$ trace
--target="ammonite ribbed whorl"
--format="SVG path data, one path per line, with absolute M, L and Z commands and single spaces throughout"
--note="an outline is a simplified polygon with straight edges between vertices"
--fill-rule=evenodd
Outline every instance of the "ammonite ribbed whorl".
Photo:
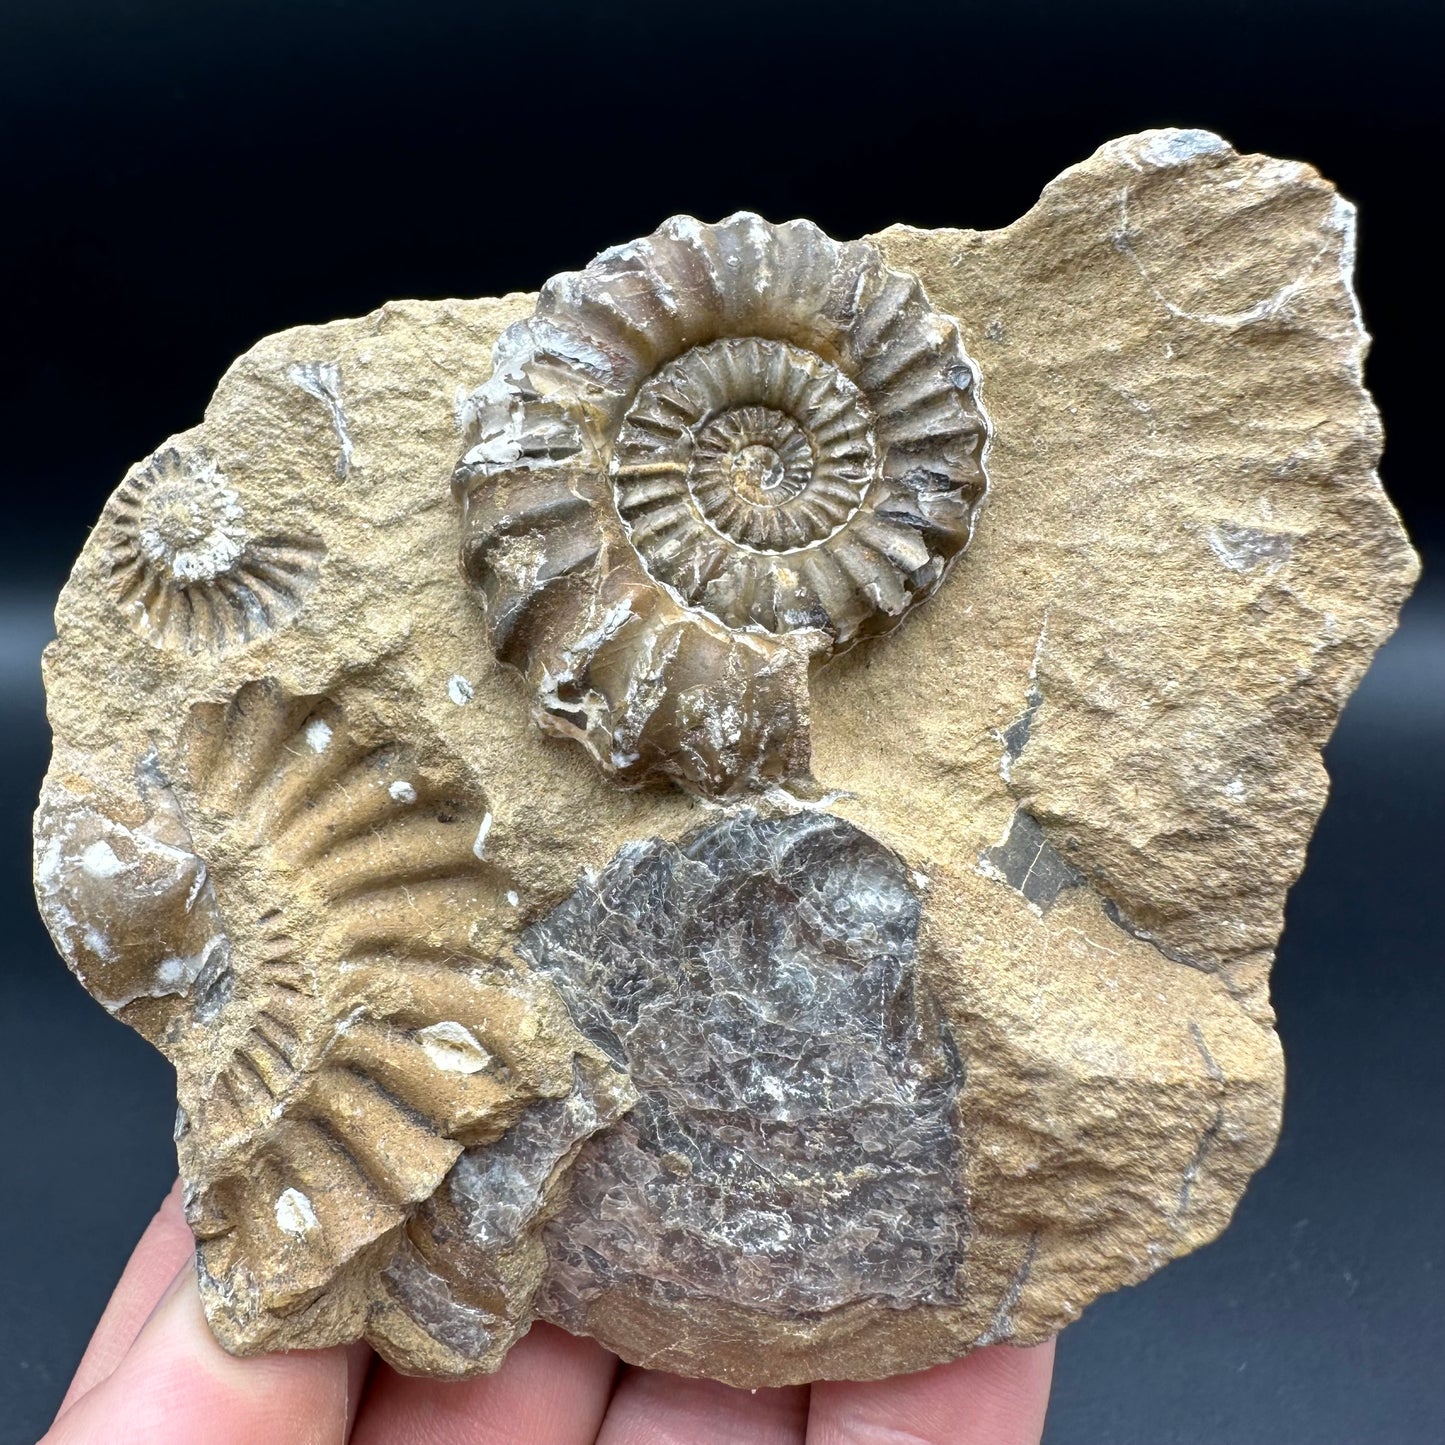
M 582 741 L 606 771 L 627 784 L 666 774 L 706 794 L 722 795 L 808 771 L 808 670 L 861 638 L 888 631 L 935 588 L 968 541 L 983 493 L 987 422 L 977 400 L 977 371 L 963 349 L 956 323 L 933 309 L 915 276 L 886 267 L 878 248 L 864 240 L 838 244 L 806 220 L 776 226 L 745 212 L 713 226 L 676 216 L 651 236 L 605 252 L 583 271 L 556 276 L 543 287 L 534 316 L 507 329 L 495 348 L 493 377 L 468 400 L 468 446 L 453 479 L 464 508 L 463 567 L 486 605 L 486 629 L 497 657 L 521 670 L 535 690 L 534 716 L 545 730 Z

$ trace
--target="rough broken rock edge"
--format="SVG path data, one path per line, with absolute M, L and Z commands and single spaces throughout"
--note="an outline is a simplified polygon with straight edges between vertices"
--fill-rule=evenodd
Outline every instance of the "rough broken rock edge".
M 812 689 L 813 795 L 908 862 L 924 898 L 918 967 L 962 1054 L 963 1189 L 970 1229 L 954 1303 L 901 1308 L 865 1301 L 809 1319 L 766 1316 L 721 1304 L 603 1292 L 576 1323 L 630 1361 L 749 1386 L 915 1370 L 991 1340 L 1041 1341 L 1102 1294 L 1216 1237 L 1275 1141 L 1284 1079 L 1266 986 L 1285 901 L 1327 792 L 1320 750 L 1413 583 L 1417 564 L 1375 474 L 1382 433 L 1361 376 L 1367 339 L 1351 287 L 1355 211 L 1307 165 L 1236 153 L 1205 131 L 1156 131 L 1113 141 L 1054 180 L 1030 213 L 1000 232 L 892 228 L 875 237 L 890 265 L 917 271 L 938 309 L 959 319 L 993 424 L 989 495 L 973 546 L 932 600 L 898 632 L 832 663 Z M 260 574 L 286 548 L 297 600 L 193 649 L 146 633 L 118 603 L 109 559 L 118 514 L 109 507 L 63 592 L 44 668 L 56 748 L 37 824 L 38 893 L 68 961 L 86 978 L 75 941 L 57 927 L 49 822 L 67 792 L 121 826 L 143 822 L 147 757 L 170 769 L 180 720 L 268 677 L 288 697 L 320 698 L 404 747 L 481 809 L 486 901 L 466 917 L 471 956 L 494 957 L 632 840 L 681 838 L 713 814 L 679 791 L 618 791 L 573 747 L 537 735 L 515 678 L 489 661 L 475 607 L 458 581 L 448 479 L 458 448 L 452 401 L 487 377 L 494 338 L 532 305 L 520 294 L 495 300 L 390 303 L 368 317 L 268 336 L 231 366 L 199 427 L 166 444 L 212 467 L 219 544 Z M 268 1343 L 323 1345 L 365 1329 L 402 1370 L 460 1373 L 429 1341 L 382 1328 L 371 1274 L 354 1260 L 337 1277 L 329 1308 L 302 1312 Z M 111 996 L 115 1013 L 161 1041 L 168 1009 L 190 1007 L 191 974 L 172 997 Z M 176 1054 L 184 1112 L 206 1074 L 206 1031 L 188 1029 Z M 566 1087 L 557 1059 L 587 1050 L 553 1017 L 535 1088 Z M 228 1348 L 260 1348 L 222 1298 L 207 1295 L 212 1326 Z M 195 1139 L 181 1148 L 188 1192 L 203 1194 L 214 1159 Z M 783 814 L 810 805 L 779 789 L 758 803 Z M 531 1255 L 508 1278 L 525 1286 L 537 1268 Z

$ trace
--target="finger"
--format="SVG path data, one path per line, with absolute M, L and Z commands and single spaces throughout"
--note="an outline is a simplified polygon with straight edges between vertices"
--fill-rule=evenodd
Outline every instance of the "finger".
M 183 1216 L 179 1180 L 173 1186 L 137 1244 L 93 1334 L 60 1407 L 60 1414 L 94 1385 L 105 1379 L 130 1347 L 144 1323 L 183 1264 L 190 1259 L 196 1245 Z
M 127 1352 L 108 1376 L 75 1402 L 52 1427 L 41 1445 L 224 1445 L 341 1445 L 366 1358 L 365 1347 L 274 1354 L 243 1360 L 227 1355 L 214 1339 L 204 1317 L 191 1263 L 178 1273 Z
M 496 1374 L 453 1383 L 405 1376 L 377 1362 L 350 1445 L 520 1445 L 592 1445 L 609 1398 L 617 1360 L 593 1340 L 575 1338 L 550 1325 L 536 1324 L 513 1348 Z
M 708 1380 L 692 1379 L 644 1369 L 627 1369 L 620 1379 L 596 1445 L 803 1445 L 808 1412 L 808 1386 L 746 1391 Z
M 806 1445 L 879 1445 L 905 1439 L 912 1445 L 1039 1445 L 1046 1411 L 1053 1363 L 1054 1342 L 1028 1348 L 999 1345 L 982 1348 L 957 1361 L 914 1374 L 873 1382 L 830 1382 L 813 1385 Z

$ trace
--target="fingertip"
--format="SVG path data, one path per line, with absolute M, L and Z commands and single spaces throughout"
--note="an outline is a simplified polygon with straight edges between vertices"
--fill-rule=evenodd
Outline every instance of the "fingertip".
M 353 1438 L 353 1445 L 592 1445 L 601 1423 L 617 1372 L 617 1359 L 592 1339 L 572 1336 L 553 1326 L 538 1322 L 514 1345 L 496 1373 L 458 1381 L 444 1382 L 402 1375 L 378 1361 Z
M 887 1431 L 902 1432 L 920 1445 L 1039 1445 L 1047 1409 L 1054 1357 L 1054 1340 L 1035 1346 L 990 1345 L 977 1349 L 962 1358 L 918 1373 L 872 1382 L 825 1382 L 814 1384 L 807 1445 L 859 1445 L 887 1437 Z
M 597 1445 L 691 1445 L 694 1441 L 744 1442 L 748 1445 L 803 1445 L 808 1417 L 809 1386 L 749 1389 L 731 1387 L 715 1380 L 685 1377 L 639 1368 L 629 1368 L 622 1373 L 597 1440 Z
M 43 1445 L 191 1445 L 203 1439 L 209 1445 L 270 1445 L 282 1439 L 290 1445 L 332 1445 L 344 1438 L 353 1401 L 360 1393 L 353 1380 L 365 1361 L 346 1349 L 287 1352 L 242 1359 L 226 1354 L 208 1327 L 189 1264 L 173 1280 L 128 1351 L 109 1376 L 62 1413 Z

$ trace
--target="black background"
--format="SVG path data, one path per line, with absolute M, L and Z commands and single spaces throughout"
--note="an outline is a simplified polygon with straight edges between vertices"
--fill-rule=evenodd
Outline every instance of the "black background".
M 1292 902 L 1274 986 L 1291 1073 L 1283 1141 L 1221 1241 L 1091 1310 L 1062 1339 L 1048 1442 L 1438 1445 L 1445 1436 L 1445 1322 L 1440 1305 L 1444 1006 L 1433 914 L 1444 882 L 1438 833 L 1445 779 L 1445 595 L 1433 575 L 1445 549 L 1438 457 L 1441 323 L 1437 199 L 1442 148 L 1442 7 L 1433 3 L 994 4 L 616 3 L 201 3 L 0 3 L 0 326 L 0 549 L 0 920 L 0 1443 L 31 1441 L 46 1425 L 131 1244 L 172 1177 L 170 1077 L 158 1056 L 86 998 L 56 958 L 35 915 L 28 882 L 28 820 L 48 749 L 36 663 L 54 596 L 107 495 L 130 463 L 196 421 L 225 364 L 267 331 L 366 312 L 390 297 L 494 294 L 528 288 L 681 210 L 712 219 L 743 206 L 777 219 L 806 214 L 842 238 L 892 223 L 1000 227 L 1028 208 L 1044 182 L 1112 136 L 1164 123 L 1217 129 L 1240 148 L 1311 160 L 1361 207 L 1359 288 L 1375 344 L 1368 372 L 1391 437 L 1383 475 L 1427 561 L 1426 580 L 1343 720 L 1327 757 L 1335 788 Z

